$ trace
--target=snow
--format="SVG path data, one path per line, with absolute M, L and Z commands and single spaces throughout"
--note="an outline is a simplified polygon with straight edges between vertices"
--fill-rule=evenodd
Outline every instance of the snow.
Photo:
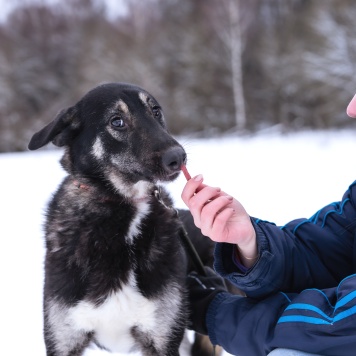
M 345 131 L 309 132 L 285 135 L 274 133 L 267 133 L 249 137 L 230 136 L 222 138 L 206 139 L 178 138 L 188 153 L 188 169 L 192 176 L 202 173 L 207 184 L 219 186 L 225 191 L 239 199 L 251 215 L 283 225 L 293 218 L 310 217 L 323 206 L 331 202 L 340 200 L 344 192 L 356 177 L 356 161 L 351 159 L 356 151 L 356 133 L 350 130 Z M 6 154 L 0 155 L 1 178 L 0 193 L 0 213 L 1 218 L 0 230 L 3 246 L 0 250 L 1 291 L 0 298 L 0 317 L 3 331 L 0 353 L 9 356 L 28 355 L 45 356 L 45 351 L 42 336 L 42 306 L 43 260 L 44 253 L 42 229 L 45 207 L 53 192 L 65 174 L 58 163 L 62 151 L 43 150 L 36 153 L 30 152 Z M 184 207 L 180 194 L 185 182 L 183 175 L 176 181 L 168 185 L 177 206 Z M 86 352 L 86 356 L 103 356 L 109 353 L 93 349 Z

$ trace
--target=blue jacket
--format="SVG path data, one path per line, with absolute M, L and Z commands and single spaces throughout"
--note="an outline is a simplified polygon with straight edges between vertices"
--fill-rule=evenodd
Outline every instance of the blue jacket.
M 333 356 L 356 356 L 356 182 L 354 182 L 343 196 L 342 201 L 326 206 L 309 219 L 301 219 L 295 220 L 282 227 L 262 220 L 252 218 L 256 231 L 260 257 L 255 266 L 243 274 L 232 260 L 234 245 L 221 243 L 216 245 L 215 254 L 215 268 L 218 273 L 229 280 L 247 294 L 247 298 L 235 296 L 227 293 L 219 293 L 209 306 L 205 320 L 212 343 L 221 345 L 225 350 L 234 355 L 247 356 L 266 356 L 273 348 L 282 347 Z

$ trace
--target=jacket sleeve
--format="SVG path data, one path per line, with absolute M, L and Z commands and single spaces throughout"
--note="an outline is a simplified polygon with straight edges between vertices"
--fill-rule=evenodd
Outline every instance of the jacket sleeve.
M 275 326 L 284 309 L 288 306 L 289 302 L 288 298 L 281 293 L 260 301 L 227 293 L 219 293 L 210 304 L 206 316 L 206 321 L 209 337 L 213 345 L 220 345 L 225 350 L 231 354 L 244 356 L 251 355 L 258 356 L 267 355 L 271 348 L 270 342 L 273 336 Z
M 276 348 L 287 348 L 299 350 L 314 354 L 346 356 L 355 356 L 356 344 L 356 275 L 351 275 L 342 280 L 339 285 L 334 288 L 321 290 L 315 289 L 304 290 L 299 294 L 292 294 L 277 293 L 260 301 L 247 297 L 241 297 L 227 293 L 219 293 L 213 300 L 209 306 L 206 317 L 206 323 L 210 339 L 214 345 L 220 345 L 231 354 L 243 356 L 249 355 L 264 356 Z
M 340 202 L 330 204 L 323 208 L 310 218 L 294 220 L 281 228 L 272 223 L 252 218 L 256 233 L 260 258 L 253 268 L 244 273 L 238 269 L 232 260 L 234 245 L 222 243 L 217 244 L 215 250 L 215 261 L 214 268 L 219 273 L 245 292 L 249 296 L 257 298 L 263 298 L 278 291 L 289 292 L 299 292 L 306 288 L 327 288 L 336 286 L 341 280 L 355 271 L 355 265 L 356 245 L 354 241 L 356 230 L 356 182 L 354 182 L 346 192 Z

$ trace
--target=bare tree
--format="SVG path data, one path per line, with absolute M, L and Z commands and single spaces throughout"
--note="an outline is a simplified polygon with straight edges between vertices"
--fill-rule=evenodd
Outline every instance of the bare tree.
M 356 53 L 355 31 L 352 25 L 356 14 L 356 2 L 351 0 L 330 0 L 321 2 L 317 0 L 148 0 L 125 0 L 127 11 L 116 18 L 107 16 L 103 0 L 67 0 L 54 5 L 44 0 L 27 0 L 18 2 L 9 18 L 0 23 L 0 152 L 26 149 L 28 139 L 35 130 L 49 120 L 62 107 L 70 104 L 93 86 L 107 81 L 125 81 L 140 85 L 151 91 L 164 106 L 170 131 L 175 134 L 195 133 L 210 135 L 231 130 L 253 130 L 272 125 L 279 125 L 285 129 L 311 127 L 323 128 L 349 124 L 343 109 L 356 87 L 354 74 Z
M 229 0 L 229 25 L 230 29 L 229 46 L 231 53 L 231 62 L 232 82 L 233 94 L 235 109 L 235 121 L 238 129 L 244 129 L 246 125 L 245 98 L 244 100 L 243 70 L 243 63 L 242 59 L 243 51 L 243 41 L 240 16 L 240 0 Z
M 224 61 L 224 56 L 219 57 L 221 61 L 226 64 L 230 72 L 232 96 L 234 105 L 234 119 L 235 125 L 238 130 L 242 130 L 246 128 L 247 121 L 245 105 L 244 84 L 243 67 L 244 63 L 243 58 L 245 45 L 244 32 L 242 21 L 242 7 L 241 0 L 223 0 L 211 4 L 211 11 L 208 13 L 212 24 L 215 29 L 215 35 L 221 40 L 225 47 L 227 56 L 226 56 Z

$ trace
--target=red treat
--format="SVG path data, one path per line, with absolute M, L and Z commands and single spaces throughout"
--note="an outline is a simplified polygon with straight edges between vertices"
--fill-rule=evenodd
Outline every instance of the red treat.
M 181 169 L 187 181 L 191 179 L 191 177 L 185 165 L 183 164 L 181 167 Z

